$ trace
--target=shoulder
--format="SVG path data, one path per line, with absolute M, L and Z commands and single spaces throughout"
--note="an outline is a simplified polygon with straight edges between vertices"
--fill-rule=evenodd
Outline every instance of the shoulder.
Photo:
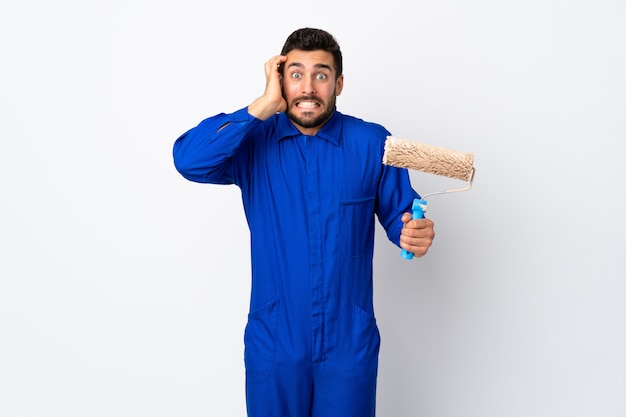
M 283 137 L 296 135 L 299 133 L 286 114 L 281 112 L 274 115 L 259 124 L 253 132 L 255 139 L 260 140 L 260 138 L 264 138 L 267 140 L 278 139 Z
M 366 133 L 376 134 L 385 136 L 390 134 L 388 130 L 384 126 L 379 123 L 369 121 L 358 117 L 337 112 L 337 114 L 341 117 L 343 121 L 344 127 L 351 129 L 359 130 Z
M 342 119 L 344 134 L 344 136 L 351 137 L 358 135 L 361 139 L 366 138 L 376 142 L 383 141 L 391 134 L 384 126 L 379 123 L 368 121 L 358 117 L 350 115 L 347 115 L 337 112 Z

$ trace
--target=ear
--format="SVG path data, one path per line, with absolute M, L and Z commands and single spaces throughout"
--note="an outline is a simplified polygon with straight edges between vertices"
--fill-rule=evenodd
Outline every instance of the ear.
M 344 77 L 342 73 L 337 79 L 335 88 L 336 92 L 335 95 L 338 96 L 341 94 L 343 87 Z

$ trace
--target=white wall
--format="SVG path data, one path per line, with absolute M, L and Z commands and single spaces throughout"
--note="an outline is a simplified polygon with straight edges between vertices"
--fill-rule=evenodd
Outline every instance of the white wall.
M 341 111 L 381 123 L 398 136 L 476 154 L 477 179 L 471 192 L 430 198 L 429 216 L 436 221 L 437 239 L 427 258 L 405 262 L 380 233 L 375 261 L 377 315 L 383 339 L 379 383 L 379 415 L 398 417 L 626 416 L 626 311 L 624 198 L 626 121 L 626 4 L 621 0 L 432 1 L 338 2 L 231 2 L 217 7 L 202 1 L 0 1 L 0 377 L 0 416 L 95 417 L 244 416 L 242 340 L 249 294 L 248 237 L 237 188 L 188 183 L 172 168 L 171 147 L 177 136 L 211 114 L 242 108 L 264 91 L 263 62 L 279 51 L 288 33 L 302 26 L 324 27 L 338 37 L 345 55 L 345 90 L 338 102 Z M 415 187 L 422 193 L 463 184 L 412 172 Z

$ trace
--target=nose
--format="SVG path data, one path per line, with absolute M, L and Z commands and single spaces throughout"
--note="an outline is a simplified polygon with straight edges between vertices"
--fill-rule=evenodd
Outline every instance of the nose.
M 314 80 L 315 82 L 314 76 L 310 75 L 305 77 L 304 78 L 302 84 L 301 83 L 302 93 L 305 94 L 310 95 L 315 93 Z

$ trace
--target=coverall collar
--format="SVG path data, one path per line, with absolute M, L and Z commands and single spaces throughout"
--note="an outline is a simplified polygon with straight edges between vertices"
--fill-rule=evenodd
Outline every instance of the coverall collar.
M 339 145 L 339 141 L 342 125 L 342 119 L 338 115 L 336 107 L 331 117 L 322 127 L 320 130 L 315 136 L 326 140 L 336 145 Z M 278 130 L 279 133 L 276 137 L 278 141 L 288 138 L 303 135 L 294 125 L 285 113 L 279 113 Z

